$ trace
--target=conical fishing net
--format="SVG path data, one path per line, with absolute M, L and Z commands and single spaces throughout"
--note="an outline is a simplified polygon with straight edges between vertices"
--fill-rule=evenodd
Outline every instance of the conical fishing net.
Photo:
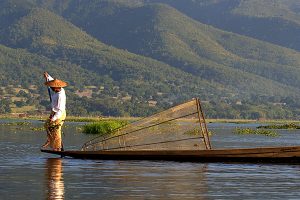
M 192 150 L 211 149 L 208 133 L 203 113 L 198 99 L 194 99 L 187 102 L 176 106 L 169 109 L 134 122 L 122 128 L 115 130 L 110 137 L 97 137 L 85 143 L 82 148 L 83 151 L 88 151 L 107 150 L 111 151 L 130 150 Z

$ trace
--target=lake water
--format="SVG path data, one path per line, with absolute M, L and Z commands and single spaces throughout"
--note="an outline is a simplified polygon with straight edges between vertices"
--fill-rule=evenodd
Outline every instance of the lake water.
M 197 163 L 157 161 L 118 161 L 96 160 L 81 160 L 66 158 L 62 159 L 52 155 L 41 153 L 38 147 L 45 142 L 46 136 L 44 132 L 30 130 L 35 126 L 39 127 L 43 123 L 36 121 L 32 121 L 30 126 L 0 126 L 0 200 L 13 199 L 100 199 L 300 199 L 300 165 L 256 164 Z M 211 136 L 212 147 L 217 148 L 250 147 L 265 146 L 287 146 L 300 145 L 300 130 L 291 131 L 279 130 L 280 137 L 269 137 L 258 135 L 236 135 L 231 132 L 236 127 L 255 127 L 259 124 L 224 124 L 211 123 L 208 128 L 215 133 Z M 64 141 L 65 149 L 79 149 L 82 144 L 93 137 L 78 133 L 76 129 L 77 123 L 66 123 Z M 6 123 L 8 120 L 0 120 L 0 123 Z

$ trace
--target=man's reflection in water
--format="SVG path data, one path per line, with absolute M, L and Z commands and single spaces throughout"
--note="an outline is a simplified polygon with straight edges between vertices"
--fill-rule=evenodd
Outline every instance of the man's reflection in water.
M 54 200 L 60 199 L 58 200 L 64 199 L 64 185 L 62 169 L 62 159 L 58 158 L 49 158 L 46 163 L 46 167 L 47 193 L 47 200 Z

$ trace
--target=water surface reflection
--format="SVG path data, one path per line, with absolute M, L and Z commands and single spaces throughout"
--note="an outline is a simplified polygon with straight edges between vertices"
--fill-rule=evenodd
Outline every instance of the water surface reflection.
M 57 156 L 40 153 L 39 146 L 44 142 L 45 132 L 35 132 L 28 128 L 17 129 L 10 126 L 0 126 L 0 184 L 0 200 L 23 199 L 78 199 L 82 200 L 89 199 L 170 199 L 236 199 L 300 199 L 300 165 L 250 164 L 200 163 L 156 161 L 121 161 L 99 160 L 61 159 Z M 215 133 L 210 137 L 214 148 L 252 147 L 259 146 L 287 146 L 300 145 L 300 130 L 279 130 L 280 136 L 275 138 L 258 135 L 240 135 L 232 134 L 235 124 L 209 124 L 209 129 Z M 92 136 L 76 133 L 76 124 L 67 124 L 70 126 L 64 129 L 65 134 L 64 138 L 65 146 L 69 150 L 79 148 L 83 142 L 89 140 Z M 256 126 L 251 124 L 241 124 L 235 126 L 250 127 Z M 41 122 L 35 122 L 31 126 L 39 126 Z
M 48 160 L 47 158 L 45 169 L 46 178 L 47 184 L 46 182 L 47 189 L 46 187 L 47 195 L 47 200 L 63 200 L 64 198 L 64 194 L 65 190 L 63 176 L 62 159 L 58 158 L 49 158 Z

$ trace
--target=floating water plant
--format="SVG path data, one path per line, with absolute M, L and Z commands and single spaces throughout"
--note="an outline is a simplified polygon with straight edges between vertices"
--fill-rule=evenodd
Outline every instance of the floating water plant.
M 282 124 L 278 125 L 277 123 L 277 125 L 275 124 L 263 126 L 259 126 L 256 128 L 261 129 L 300 129 L 300 126 L 295 124 L 296 123 L 290 123 L 286 124 Z
M 198 136 L 196 135 L 200 136 L 199 135 L 201 136 L 202 134 L 200 129 L 196 128 L 185 132 L 184 134 L 189 135 L 193 135 Z M 212 131 L 208 131 L 208 135 L 210 136 L 214 134 Z
M 45 128 L 43 127 L 32 127 L 31 130 L 34 131 L 45 131 Z
M 199 129 L 195 128 L 196 129 L 189 130 L 184 133 L 184 134 L 189 135 L 196 135 L 194 136 L 198 135 L 201 135 L 201 131 Z
M 109 120 L 111 121 L 102 121 L 96 122 L 89 124 L 84 125 L 82 128 L 82 132 L 84 133 L 91 134 L 95 134 L 106 135 L 111 134 L 116 130 L 121 127 L 126 125 L 128 123 L 125 121 Z
M 250 134 L 263 135 L 275 137 L 280 135 L 276 132 L 271 130 L 259 129 L 243 128 L 236 128 L 234 131 L 234 133 L 239 134 Z
M 1 126 L 27 126 L 31 124 L 30 122 L 11 122 L 7 123 L 0 123 Z

